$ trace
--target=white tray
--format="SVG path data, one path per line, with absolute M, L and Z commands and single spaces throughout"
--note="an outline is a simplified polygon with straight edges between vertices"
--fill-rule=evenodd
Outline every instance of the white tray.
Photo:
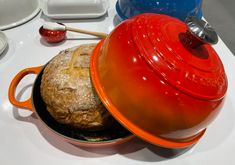
M 56 19 L 68 19 L 87 18 L 95 18 L 103 16 L 107 11 L 109 5 L 108 4 L 108 0 L 42 0 L 42 4 L 41 6 L 44 14 L 48 17 Z

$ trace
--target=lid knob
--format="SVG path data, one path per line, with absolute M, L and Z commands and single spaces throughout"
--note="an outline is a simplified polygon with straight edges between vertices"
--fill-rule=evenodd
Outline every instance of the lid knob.
M 218 41 L 218 37 L 216 32 L 215 31 L 208 23 L 193 16 L 189 16 L 191 17 L 187 17 L 186 21 L 185 21 L 188 27 L 187 35 L 189 40 L 187 42 L 191 48 L 196 48 L 201 45 L 204 44 L 210 44 L 212 45 L 217 43 Z

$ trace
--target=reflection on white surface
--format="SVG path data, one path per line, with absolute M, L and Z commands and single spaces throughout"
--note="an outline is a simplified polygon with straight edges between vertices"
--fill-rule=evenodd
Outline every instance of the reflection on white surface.
M 7 100 L 5 100 L 2 102 L 2 106 L 1 106 L 3 111 L 7 111 L 12 108 L 12 104 L 9 104 L 11 103 Z
M 14 57 L 15 53 L 15 45 L 14 41 L 8 38 L 7 43 L 8 41 L 8 44 L 6 48 L 2 54 L 1 53 L 0 60 L 0 64 L 1 66 L 6 65 L 7 65 L 7 62 L 8 64 L 13 57 Z
M 23 46 L 24 42 L 25 41 L 21 41 L 18 43 L 19 47 Z

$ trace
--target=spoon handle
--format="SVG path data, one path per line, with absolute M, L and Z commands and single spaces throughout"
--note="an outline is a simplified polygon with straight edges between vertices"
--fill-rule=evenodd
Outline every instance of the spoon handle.
M 68 31 L 76 32 L 80 33 L 87 34 L 99 37 L 100 38 L 104 38 L 108 35 L 106 33 L 98 32 L 89 31 L 75 28 L 73 28 L 65 26 L 65 29 Z

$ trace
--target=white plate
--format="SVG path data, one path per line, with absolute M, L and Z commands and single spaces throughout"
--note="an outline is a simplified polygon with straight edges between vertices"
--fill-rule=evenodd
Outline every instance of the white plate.
M 0 56 L 6 48 L 8 44 L 7 41 L 7 39 L 4 33 L 0 31 Z
M 6 0 L 4 1 L 0 1 L 0 30 L 2 30 L 14 27 L 24 23 L 28 21 L 34 17 L 40 10 L 40 5 L 39 0 Z
M 66 19 L 85 18 L 95 18 L 99 17 L 103 15 L 107 12 L 108 6 L 108 0 L 60 0 L 42 0 L 42 9 L 44 14 L 48 17 L 56 19 Z

